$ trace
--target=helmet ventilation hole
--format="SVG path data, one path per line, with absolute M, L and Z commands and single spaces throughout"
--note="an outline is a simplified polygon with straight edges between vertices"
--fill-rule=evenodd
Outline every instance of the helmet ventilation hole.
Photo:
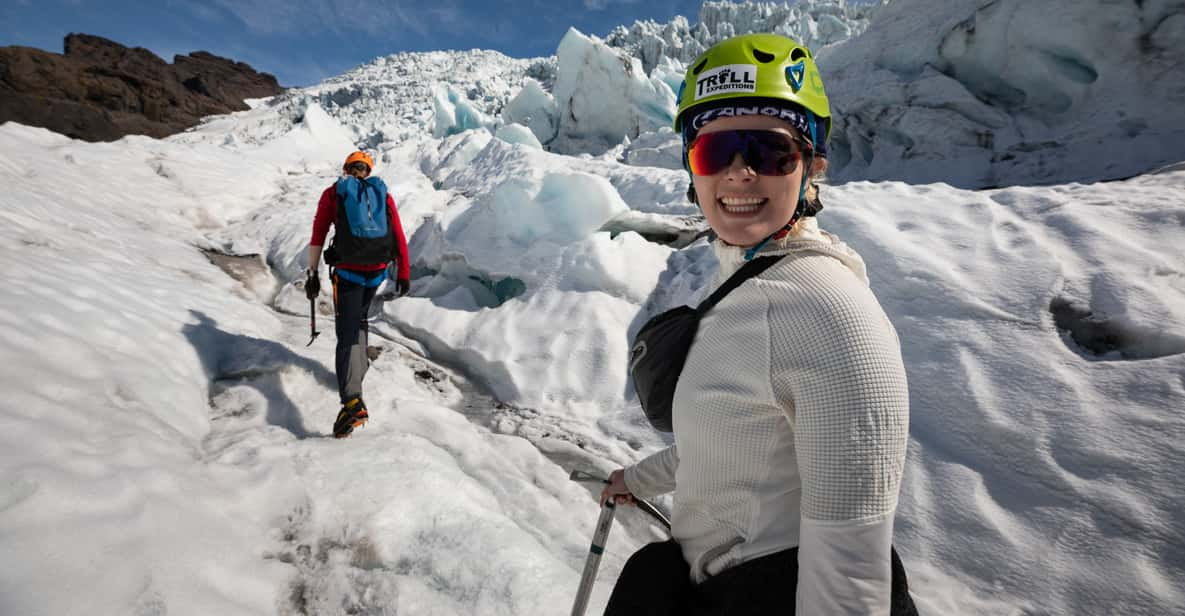
M 754 57 L 758 62 L 763 63 L 768 63 L 774 60 L 775 56 L 771 54 L 754 48 L 753 53 Z
M 692 69 L 692 74 L 696 75 L 700 74 L 704 69 L 708 62 L 708 58 L 706 58 L 702 61 Z
M 801 47 L 797 47 L 791 51 L 790 57 L 791 61 L 795 61 L 804 58 L 809 58 L 810 56 L 809 51 Z

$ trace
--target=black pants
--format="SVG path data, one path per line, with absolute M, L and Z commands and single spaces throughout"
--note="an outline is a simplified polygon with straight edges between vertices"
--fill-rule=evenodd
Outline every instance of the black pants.
M 337 339 L 335 365 L 341 403 L 344 404 L 354 397 L 362 397 L 362 382 L 369 365 L 369 358 L 367 354 L 368 332 L 367 314 L 378 287 L 366 287 L 341 278 L 335 272 L 332 277 L 334 288 L 335 326 Z
M 648 544 L 631 556 L 623 569 L 604 612 L 605 616 L 739 616 L 794 615 L 796 586 L 787 581 L 797 579 L 797 547 L 749 561 L 726 570 L 699 585 L 690 583 L 688 566 L 677 543 L 672 541 Z M 903 566 L 895 550 L 891 550 L 891 616 L 917 616 L 918 612 L 908 592 L 908 584 Z

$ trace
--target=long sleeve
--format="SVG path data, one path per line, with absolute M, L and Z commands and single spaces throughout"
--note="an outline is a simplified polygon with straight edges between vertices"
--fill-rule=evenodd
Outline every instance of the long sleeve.
M 672 502 L 672 535 L 681 545 L 694 582 L 700 583 L 744 562 L 798 547 L 799 572 L 796 601 L 801 616 L 879 616 L 888 613 L 891 595 L 891 536 L 908 435 L 908 391 L 897 335 L 869 287 L 862 258 L 837 239 L 809 226 L 800 234 L 769 242 L 761 254 L 782 254 L 785 259 L 733 291 L 702 318 L 675 391 L 673 414 L 677 451 L 662 451 L 626 470 L 625 483 L 638 494 L 652 494 L 676 487 Z M 722 281 L 744 264 L 744 249 L 714 243 Z
M 336 219 L 337 207 L 334 187 L 330 186 L 322 194 L 318 202 L 316 213 L 314 218 L 310 245 L 317 246 L 323 246 L 330 227 Z
M 803 295 L 786 310 L 771 310 L 769 325 L 773 348 L 785 350 L 772 360 L 771 383 L 793 427 L 795 449 L 802 487 L 797 614 L 804 616 L 887 616 L 891 593 L 890 542 L 908 435 L 908 389 L 897 336 L 870 290 L 835 262 L 818 256 L 818 267 L 799 269 L 800 282 L 817 293 Z M 762 284 L 771 293 L 781 290 Z
M 651 455 L 624 470 L 624 478 L 626 485 L 635 496 L 646 498 L 670 492 L 675 489 L 675 477 L 679 462 L 677 447 L 673 445 Z
M 798 583 L 796 597 L 796 613 L 805 616 L 884 616 L 890 615 L 891 586 L 890 550 L 894 516 L 890 513 L 863 524 L 851 522 L 829 523 L 803 519 L 800 533 Z
M 397 278 L 405 280 L 410 280 L 410 266 L 408 254 L 408 247 L 397 208 L 392 196 L 388 192 L 387 199 L 387 205 L 389 210 L 391 223 L 393 227 L 398 257 L 398 273 Z

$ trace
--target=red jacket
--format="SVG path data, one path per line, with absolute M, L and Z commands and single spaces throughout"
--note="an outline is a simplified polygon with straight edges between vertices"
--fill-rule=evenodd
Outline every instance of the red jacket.
M 330 186 L 321 194 L 314 220 L 310 244 L 314 246 L 323 246 L 330 227 L 337 219 L 337 201 L 334 186 Z M 398 245 L 398 270 L 396 278 L 404 280 L 410 280 L 410 268 L 407 244 L 395 203 L 389 192 L 387 198 L 387 204 L 393 229 Z M 382 270 L 386 268 L 386 264 L 362 264 L 340 263 L 336 267 L 340 269 L 369 272 Z

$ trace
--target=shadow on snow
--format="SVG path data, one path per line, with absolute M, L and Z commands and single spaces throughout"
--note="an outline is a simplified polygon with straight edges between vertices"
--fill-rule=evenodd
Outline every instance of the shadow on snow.
M 228 332 L 220 328 L 214 320 L 200 311 L 190 310 L 197 322 L 183 326 L 183 333 L 196 350 L 206 374 L 217 390 L 220 386 L 225 387 L 229 383 L 251 385 L 267 400 L 266 423 L 286 429 L 299 439 L 318 435 L 305 428 L 298 406 L 288 397 L 281 384 L 280 375 L 286 368 L 293 367 L 310 372 L 319 383 L 336 392 L 337 385 L 335 375 L 321 363 L 297 354 L 281 343 Z

